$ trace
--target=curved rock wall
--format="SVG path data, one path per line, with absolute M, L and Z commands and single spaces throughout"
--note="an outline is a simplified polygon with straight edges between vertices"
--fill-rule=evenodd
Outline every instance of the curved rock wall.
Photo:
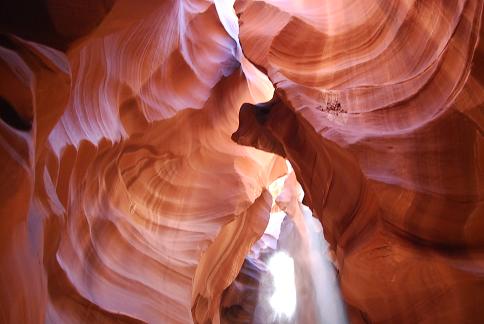
M 231 2 L 200 0 L 142 1 L 29 1 L 5 1 L 0 6 L 0 198 L 0 323 L 75 323 L 148 322 L 153 323 L 222 322 L 239 317 L 224 310 L 223 293 L 234 281 L 252 291 L 258 279 L 244 277 L 251 264 L 236 278 L 252 245 L 264 232 L 272 205 L 267 185 L 287 171 L 282 156 L 289 159 L 306 194 L 306 201 L 322 224 L 339 269 L 341 289 L 353 322 L 473 322 L 484 316 L 481 305 L 484 267 L 482 254 L 484 154 L 483 128 L 484 74 L 482 35 L 482 1 L 475 0 L 263 1 L 240 0 L 234 3 L 240 26 L 240 38 Z
M 245 105 L 240 113 L 241 125 L 232 137 L 240 143 L 283 155 L 291 162 L 307 195 L 306 200 L 323 224 L 326 237 L 337 255 L 342 291 L 354 322 L 460 322 L 473 323 L 484 315 L 478 301 L 482 298 L 483 274 L 482 242 L 483 198 L 483 129 L 482 46 L 477 43 L 481 35 L 482 1 L 350 1 L 332 2 L 302 1 L 300 6 L 284 1 L 239 1 L 236 5 L 240 21 L 240 42 L 248 59 L 265 71 L 276 87 L 276 95 L 271 102 L 255 106 Z
M 230 137 L 237 127 L 238 109 L 243 102 L 254 102 L 271 95 L 271 84 L 246 81 L 262 79 L 259 71 L 241 66 L 237 58 L 237 44 L 224 29 L 212 2 L 153 2 L 140 5 L 135 1 L 117 1 L 99 25 L 86 37 L 78 38 L 65 53 L 9 35 L 3 36 L 1 46 L 2 147 L 1 266 L 1 321 L 8 323 L 160 322 L 185 323 L 199 319 L 194 314 L 208 314 L 204 318 L 211 319 L 218 314 L 218 297 L 236 276 L 250 246 L 264 231 L 270 209 L 270 196 L 264 187 L 285 172 L 285 165 L 280 157 L 236 145 Z

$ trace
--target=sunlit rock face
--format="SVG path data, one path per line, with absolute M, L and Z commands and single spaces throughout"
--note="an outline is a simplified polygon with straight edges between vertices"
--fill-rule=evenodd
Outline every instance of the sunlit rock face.
M 1 211 L 1 323 L 43 323 L 128 322 L 173 323 L 206 322 L 218 317 L 220 296 L 237 275 L 250 247 L 262 234 L 267 224 L 272 199 L 265 186 L 286 171 L 281 157 L 238 145 L 230 139 L 237 127 L 239 106 L 244 102 L 256 102 L 270 98 L 273 87 L 253 68 L 241 68 L 236 40 L 229 35 L 219 20 L 215 5 L 209 1 L 157 2 L 118 1 L 87 37 L 75 39 L 64 53 L 44 45 L 40 36 L 28 42 L 14 35 L 4 35 L 1 44 L 1 158 L 2 162 Z M 62 31 L 61 17 L 54 10 L 52 22 Z M 59 14 L 66 13 L 72 5 L 57 2 Z M 261 81 L 248 84 L 248 78 Z
M 0 4 L 0 323 L 245 323 L 260 320 L 257 300 L 266 269 L 249 258 L 264 240 L 274 202 L 268 185 L 287 172 L 283 157 L 288 158 L 305 193 L 305 202 L 323 226 L 351 322 L 386 323 L 473 323 L 484 317 L 483 300 L 484 193 L 483 87 L 482 0 L 380 1 L 237 1 L 233 13 L 231 1 L 187 0 L 159 1 L 33 1 L 15 0 Z M 300 247 L 305 237 L 299 232 L 293 239 Z
M 342 290 L 353 322 L 460 322 L 473 323 L 484 316 L 479 300 L 483 297 L 484 260 L 480 251 L 483 246 L 483 168 L 484 163 L 482 46 L 477 41 L 483 36 L 481 25 L 482 1 L 238 1 L 236 5 L 240 26 L 240 42 L 247 58 L 266 72 L 277 90 L 273 101 L 257 106 L 245 105 L 240 112 L 241 125 L 233 137 L 240 143 L 283 155 L 291 162 L 306 193 L 306 202 L 321 221 L 327 238 L 335 252 Z

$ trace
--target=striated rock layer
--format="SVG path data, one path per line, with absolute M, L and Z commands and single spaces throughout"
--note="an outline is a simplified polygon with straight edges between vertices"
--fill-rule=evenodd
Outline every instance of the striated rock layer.
M 268 185 L 287 172 L 283 157 L 290 161 L 305 192 L 305 202 L 321 222 L 339 273 L 340 284 L 351 320 L 356 323 L 477 323 L 484 315 L 480 302 L 484 296 L 484 210 L 483 205 L 484 185 L 484 82 L 482 0 L 257 1 L 237 0 L 233 13 L 231 1 L 187 0 L 153 1 L 17 1 L 6 1 L 0 5 L 0 323 L 170 323 L 247 322 L 254 321 L 262 270 L 246 256 L 263 240 L 273 204 Z
M 481 24 L 483 3 L 479 1 L 344 1 L 334 2 L 304 1 L 296 3 L 281 1 L 239 1 L 236 5 L 240 21 L 240 42 L 247 58 L 265 71 L 275 86 L 276 94 L 272 101 L 256 106 L 244 105 L 240 114 L 241 123 L 233 138 L 240 143 L 285 156 L 292 164 L 306 194 L 306 202 L 322 222 L 326 237 L 335 253 L 339 269 L 342 292 L 353 322 L 387 323 L 438 322 L 475 323 L 484 316 L 480 301 L 483 297 L 484 256 L 482 235 L 484 215 L 484 149 L 484 97 L 482 73 L 482 45 L 477 42 L 483 35 Z
M 208 1 L 139 3 L 135 1 L 118 1 L 88 36 L 68 44 L 68 50 L 63 53 L 36 42 L 27 41 L 9 34 L 1 38 L 1 147 L 2 175 L 1 234 L 0 320 L 6 323 L 40 323 L 131 322 L 172 323 L 203 322 L 217 317 L 221 294 L 236 276 L 251 245 L 265 230 L 272 200 L 265 187 L 286 170 L 283 160 L 277 156 L 237 145 L 229 137 L 237 128 L 238 108 L 245 101 L 256 102 L 271 97 L 272 86 L 253 67 L 240 65 L 237 43 L 226 31 L 219 19 L 215 5 Z M 61 13 L 51 12 L 56 26 L 66 24 L 75 29 L 75 21 L 64 20 L 68 5 L 56 2 Z M 68 35 L 83 35 L 84 26 Z M 30 39 L 43 42 L 40 31 Z

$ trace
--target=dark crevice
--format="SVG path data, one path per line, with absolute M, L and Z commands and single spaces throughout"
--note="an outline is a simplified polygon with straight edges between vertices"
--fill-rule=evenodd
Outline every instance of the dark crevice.
M 18 48 L 18 47 L 12 39 L 12 37 L 6 34 L 0 33 L 0 46 L 6 48 L 13 50 L 19 49 Z
M 0 119 L 12 127 L 19 130 L 24 131 L 30 131 L 32 127 L 31 121 L 27 121 L 22 118 L 17 112 L 13 106 L 4 98 L 0 96 Z

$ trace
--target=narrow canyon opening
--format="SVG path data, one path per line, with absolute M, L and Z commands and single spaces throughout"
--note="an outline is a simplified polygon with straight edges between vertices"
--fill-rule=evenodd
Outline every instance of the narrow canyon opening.
M 327 323 L 342 324 L 347 323 L 346 310 L 340 294 L 336 270 L 330 259 L 328 244 L 324 238 L 321 223 L 313 217 L 310 209 L 301 203 L 305 194 L 296 179 L 291 163 L 286 160 L 288 174 L 275 180 L 268 188 L 273 198 L 268 224 L 261 238 L 255 243 L 245 261 L 244 265 L 251 264 L 261 271 L 257 288 L 257 303 L 247 310 L 251 318 L 246 320 L 252 323 Z M 233 8 L 234 1 L 215 0 L 217 11 L 225 30 L 236 40 L 239 59 L 244 60 L 242 67 L 256 69 L 243 56 L 239 41 L 238 19 Z M 222 306 L 239 313 L 245 310 L 234 310 L 228 299 L 222 298 Z M 234 319 L 222 313 L 222 322 L 231 323 Z M 230 297 L 236 302 L 242 298 L 232 291 Z M 236 308 L 241 306 L 236 303 Z
M 304 192 L 296 179 L 291 164 L 286 160 L 288 173 L 269 184 L 269 190 L 273 198 L 269 222 L 261 238 L 256 241 L 247 257 L 239 275 L 231 286 L 226 290 L 222 299 L 222 322 L 229 323 L 245 312 L 251 323 L 347 323 L 346 311 L 340 293 L 336 270 L 330 255 L 320 222 L 314 218 L 309 208 L 302 203 Z M 239 290 L 237 286 L 251 270 L 259 271 L 255 285 L 256 299 L 252 295 L 252 303 L 241 302 L 247 292 Z

